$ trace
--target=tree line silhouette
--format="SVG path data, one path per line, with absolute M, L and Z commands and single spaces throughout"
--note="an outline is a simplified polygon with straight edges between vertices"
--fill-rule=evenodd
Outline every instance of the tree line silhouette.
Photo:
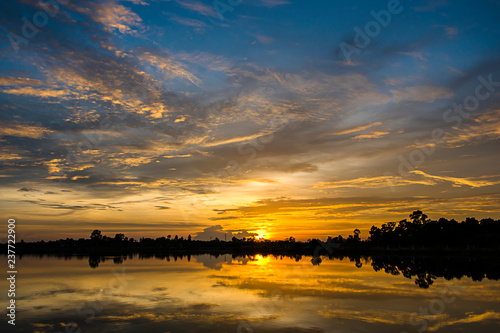
M 498 242 L 500 235 L 500 220 L 494 220 L 490 218 L 484 219 L 480 221 L 474 218 L 466 218 L 465 221 L 459 222 L 453 219 L 440 218 L 439 220 L 430 220 L 420 209 L 410 214 L 410 220 L 405 219 L 396 224 L 395 222 L 391 222 L 384 224 L 379 228 L 373 225 L 369 232 L 370 236 L 368 240 L 371 246 L 393 246 L 402 247 L 407 246 L 440 247 L 457 248 L 461 247 L 474 248 L 484 248 L 493 247 L 498 248 Z
M 143 237 L 139 239 L 129 238 L 122 233 L 118 233 L 113 237 L 106 236 L 99 230 L 93 230 L 88 239 L 82 238 L 77 240 L 70 238 L 62 239 L 55 241 L 20 242 L 16 246 L 17 253 L 49 253 L 113 255 L 136 253 L 226 253 L 249 254 L 297 254 L 318 256 L 341 252 L 360 253 L 376 253 L 392 250 L 415 251 L 460 251 L 489 250 L 498 251 L 500 247 L 498 240 L 500 236 L 500 220 L 467 218 L 461 222 L 441 218 L 437 220 L 430 220 L 422 211 L 416 210 L 400 223 L 392 222 L 384 224 L 380 227 L 372 226 L 367 239 L 361 240 L 359 229 L 355 229 L 352 234 L 345 238 L 343 236 L 329 237 L 326 242 L 316 238 L 310 239 L 304 242 L 298 241 L 293 237 L 289 237 L 284 240 L 260 240 L 253 237 L 239 239 L 234 237 L 229 241 L 224 241 L 217 238 L 210 241 L 193 240 L 190 234 L 187 238 L 169 235 L 156 238 L 147 238 Z
M 284 240 L 260 240 L 253 237 L 239 239 L 234 237 L 229 241 L 223 241 L 217 238 L 209 241 L 193 240 L 190 234 L 187 238 L 169 235 L 156 238 L 128 238 L 121 232 L 112 237 L 105 236 L 100 230 L 93 230 L 88 239 L 82 238 L 76 240 L 69 238 L 53 241 L 21 242 L 16 245 L 16 253 L 21 257 L 25 254 L 35 254 L 41 257 L 45 254 L 71 258 L 75 255 L 88 256 L 90 267 L 96 268 L 107 260 L 111 260 L 116 264 L 120 264 L 129 257 L 149 258 L 153 257 L 168 260 L 186 257 L 190 261 L 191 255 L 208 254 L 216 257 L 228 254 L 235 258 L 243 257 L 250 258 L 258 254 L 278 258 L 289 257 L 299 261 L 305 256 L 312 256 L 311 263 L 318 266 L 326 256 L 331 260 L 348 258 L 359 268 L 369 263 L 374 270 L 415 279 L 415 283 L 422 288 L 428 288 L 439 276 L 449 280 L 466 276 L 477 282 L 485 278 L 497 280 L 500 278 L 500 264 L 496 257 L 500 251 L 500 220 L 467 218 L 461 222 L 445 219 L 431 220 L 421 210 L 416 210 L 400 223 L 390 222 L 379 227 L 373 226 L 369 231 L 369 238 L 362 240 L 359 228 L 347 237 L 340 236 L 330 237 L 325 242 L 315 238 L 302 242 L 290 236 Z M 6 248 L 8 244 L 1 244 Z

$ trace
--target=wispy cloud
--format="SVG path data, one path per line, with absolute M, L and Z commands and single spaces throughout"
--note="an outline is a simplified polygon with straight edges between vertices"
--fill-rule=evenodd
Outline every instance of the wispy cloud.
M 214 17 L 218 17 L 216 12 L 215 11 L 213 6 L 210 6 L 199 1 L 187 0 L 177 0 L 177 3 L 184 7 L 188 9 L 196 12 L 199 14 L 206 16 Z
M 291 4 L 291 2 L 287 0 L 257 0 L 253 3 L 256 5 L 259 5 L 267 7 L 273 7 L 282 5 L 286 5 Z
M 445 27 L 445 31 L 447 36 L 450 38 L 456 38 L 458 34 L 458 30 L 457 27 Z
M 113 1 L 107 1 L 109 2 L 98 3 L 94 4 L 93 8 L 95 11 L 94 20 L 102 24 L 110 31 L 118 30 L 121 34 L 135 34 L 136 32 L 134 28 L 142 28 L 142 19 L 130 9 Z
M 5 136 L 23 137 L 25 138 L 40 139 L 46 137 L 51 134 L 56 132 L 55 131 L 44 127 L 18 123 L 4 124 L 0 124 L 0 137 Z
M 449 182 L 453 184 L 453 186 L 468 186 L 476 188 L 477 187 L 491 186 L 493 185 L 500 184 L 500 180 L 493 181 L 477 179 L 478 178 L 464 178 L 444 176 L 439 176 L 431 175 L 419 170 L 415 170 L 410 172 L 419 175 L 425 177 L 423 178 L 439 181 Z M 498 179 L 498 176 L 494 177 Z
M 481 314 L 471 313 L 467 313 L 465 318 L 448 318 L 445 320 L 440 321 L 428 328 L 429 331 L 437 331 L 444 327 L 457 325 L 462 324 L 468 324 L 472 323 L 483 322 L 487 320 L 496 320 L 500 319 L 500 313 L 492 311 L 487 311 Z
M 441 7 L 446 6 L 449 4 L 447 0 L 427 0 L 427 4 L 425 5 L 412 7 L 415 11 L 420 12 L 432 12 L 436 11 L 437 8 Z
M 382 122 L 379 121 L 365 125 L 362 125 L 344 130 L 337 132 L 331 134 L 333 135 L 342 135 L 354 133 L 358 132 L 363 131 L 370 128 L 383 125 L 382 124 Z
M 382 137 L 387 135 L 391 133 L 388 131 L 372 131 L 372 132 L 365 134 L 358 135 L 353 138 L 354 139 L 362 140 L 363 139 L 374 139 Z
M 203 28 L 207 27 L 207 24 L 201 21 L 195 19 L 185 18 L 174 16 L 176 17 L 172 17 L 170 20 L 174 21 L 183 25 L 199 28 Z
M 437 100 L 441 99 L 445 99 L 449 98 L 453 96 L 453 92 L 449 89 L 444 87 L 422 86 L 415 86 L 413 87 L 405 87 L 399 90 L 391 90 L 391 94 L 392 93 L 396 102 L 405 101 L 417 102 L 426 103 L 431 103 Z

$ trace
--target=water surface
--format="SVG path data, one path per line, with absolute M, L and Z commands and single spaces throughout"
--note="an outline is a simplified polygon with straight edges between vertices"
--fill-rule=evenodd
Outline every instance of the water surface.
M 312 265 L 310 256 L 299 260 L 269 256 L 232 257 L 228 255 L 215 257 L 206 255 L 177 258 L 140 258 L 136 257 L 94 259 L 86 257 L 61 258 L 24 256 L 17 262 L 17 317 L 15 330 L 3 320 L 0 325 L 1 331 L 50 332 L 219 332 L 424 332 L 496 332 L 500 323 L 500 281 L 485 279 L 479 282 L 466 277 L 447 281 L 436 276 L 429 288 L 422 288 L 413 281 L 393 271 L 388 274 L 383 270 L 374 271 L 369 260 L 353 261 L 324 258 L 320 265 Z M 2 304 L 7 304 L 7 295 L 2 291 Z M 8 290 L 4 279 L 1 283 L 2 290 Z

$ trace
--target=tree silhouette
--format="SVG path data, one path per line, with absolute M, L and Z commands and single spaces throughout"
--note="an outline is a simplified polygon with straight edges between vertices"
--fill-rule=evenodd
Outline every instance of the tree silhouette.
M 122 233 L 118 233 L 117 235 L 116 233 L 114 238 L 115 240 L 120 242 L 124 240 L 125 239 L 125 235 Z
M 415 210 L 417 211 L 413 211 L 413 213 L 409 215 L 410 219 L 412 219 L 414 223 L 419 224 L 423 224 L 427 222 L 427 218 L 429 217 L 420 210 Z
M 90 239 L 95 241 L 99 241 L 102 240 L 102 235 L 101 231 L 96 229 L 97 230 L 93 230 L 90 236 Z
M 90 257 L 89 255 L 89 266 L 94 269 L 98 267 L 101 261 L 101 260 L 100 256 L 91 255 Z
M 360 230 L 356 228 L 353 232 L 354 233 L 354 237 L 353 237 L 355 241 L 359 241 L 360 239 L 360 235 L 361 231 Z

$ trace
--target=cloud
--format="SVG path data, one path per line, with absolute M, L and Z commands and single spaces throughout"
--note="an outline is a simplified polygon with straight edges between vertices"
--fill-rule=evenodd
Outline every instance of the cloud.
M 40 139 L 45 137 L 51 134 L 55 133 L 55 131 L 47 128 L 25 124 L 19 123 L 12 123 L 8 125 L 6 124 L 0 124 L 0 137 L 5 136 L 23 137 L 24 138 Z
M 446 0 L 428 0 L 427 5 L 421 6 L 416 6 L 412 7 L 414 11 L 421 12 L 432 12 L 436 11 L 437 8 L 449 5 L 448 1 Z
M 257 35 L 256 37 L 258 41 L 262 44 L 268 45 L 269 44 L 273 43 L 274 39 L 270 37 L 262 35 Z
M 224 240 L 229 241 L 234 237 L 240 239 L 258 235 L 258 234 L 250 232 L 246 230 L 235 230 L 227 231 L 220 225 L 216 225 L 209 227 L 205 228 L 202 232 L 198 232 L 194 239 L 197 240 L 206 240 L 204 241 L 212 240 L 216 238 L 220 240 Z
M 22 188 L 17 191 L 26 192 L 38 192 L 40 191 L 36 189 L 23 187 L 24 188 Z
M 339 188 L 343 187 L 360 188 L 380 188 L 397 186 L 418 185 L 427 185 L 431 186 L 436 184 L 436 182 L 429 180 L 422 180 L 410 179 L 402 177 L 390 176 L 379 176 L 375 177 L 364 177 L 348 180 L 329 181 L 316 183 L 313 188 Z
M 255 5 L 260 6 L 270 7 L 271 8 L 276 6 L 285 5 L 291 4 L 291 2 L 287 0 L 256 0 L 255 2 L 251 2 Z
M 45 208 L 60 210 L 68 210 L 72 211 L 85 210 L 120 210 L 119 208 L 111 205 L 96 203 L 92 203 L 85 205 L 70 205 L 61 203 L 57 203 L 53 202 L 51 203 L 41 199 L 37 200 L 21 200 L 20 202 L 30 203 L 33 204 L 38 205 Z
M 123 34 L 135 34 L 136 32 L 133 28 L 142 28 L 142 19 L 128 8 L 122 5 L 117 4 L 114 0 L 101 3 L 97 3 L 92 6 L 95 11 L 95 13 L 93 17 L 95 21 L 104 25 L 107 30 L 112 31 L 117 30 Z
M 464 123 L 460 128 L 455 128 L 447 132 L 446 139 L 442 145 L 447 148 L 458 148 L 466 146 L 476 146 L 483 143 L 498 140 L 500 137 L 500 109 L 495 109 L 493 110 L 489 110 L 474 117 L 471 122 Z
M 204 28 L 208 26 L 203 22 L 195 19 L 176 17 L 178 16 L 175 16 L 170 19 L 171 20 L 177 22 L 183 25 L 199 28 Z
M 24 88 L 19 88 L 5 89 L 0 91 L 7 94 L 20 95 L 37 97 L 46 98 L 61 98 L 67 96 L 68 92 L 64 90 L 47 89 L 43 88 L 38 89 L 31 87 L 22 87 Z
M 456 38 L 457 34 L 458 36 L 458 31 L 457 27 L 445 27 L 445 31 L 447 36 L 450 38 Z
M 331 229 L 351 231 L 353 225 L 347 221 L 355 218 L 364 220 L 356 225 L 363 230 L 367 229 L 377 221 L 385 221 L 399 218 L 416 209 L 423 209 L 427 212 L 432 212 L 434 218 L 445 216 L 466 214 L 471 211 L 478 212 L 494 212 L 498 195 L 485 196 L 481 195 L 444 198 L 437 196 L 418 196 L 392 197 L 371 195 L 363 197 L 328 197 L 312 199 L 299 199 L 283 198 L 258 200 L 248 205 L 238 207 L 236 211 L 231 211 L 231 216 L 239 216 L 238 223 L 246 223 L 250 225 L 256 225 L 267 219 L 274 219 L 280 221 L 287 221 L 286 226 L 272 223 L 265 228 L 273 234 L 296 233 L 299 238 L 304 231 L 301 226 L 308 220 L 309 226 L 308 234 L 316 230 L 320 233 L 324 233 Z M 349 186 L 364 186 L 370 188 L 382 185 L 386 178 L 376 179 L 359 180 L 356 184 L 341 184 Z M 429 185 L 438 180 L 432 179 L 425 185 Z M 336 221 L 329 225 L 327 221 Z
M 262 218 L 286 221 L 293 218 L 271 204 L 264 204 L 258 200 L 281 196 L 296 190 L 302 198 L 310 198 L 312 206 L 302 211 L 291 205 L 289 209 L 302 218 L 329 220 L 386 210 L 382 197 L 390 195 L 388 187 L 395 187 L 401 198 L 422 194 L 438 198 L 444 190 L 450 198 L 462 198 L 464 191 L 494 190 L 497 178 L 480 177 L 495 173 L 498 132 L 498 96 L 493 94 L 460 128 L 449 131 L 446 142 L 442 143 L 443 154 L 425 161 L 425 174 L 410 173 L 408 177 L 383 176 L 385 171 L 397 168 L 397 155 L 416 145 L 415 139 L 427 137 L 431 129 L 442 126 L 442 108 L 452 98 L 459 99 L 472 83 L 472 93 L 478 76 L 496 72 L 500 67 L 496 51 L 479 53 L 455 64 L 448 57 L 445 28 L 459 29 L 460 17 L 425 27 L 417 38 L 407 40 L 408 36 L 376 37 L 359 55 L 357 66 L 344 67 L 331 58 L 335 40 L 320 43 L 321 52 L 313 52 L 319 43 L 291 27 L 290 37 L 278 33 L 282 20 L 269 20 L 263 30 L 262 18 L 247 21 L 253 12 L 231 29 L 212 29 L 212 17 L 217 17 L 211 2 L 201 1 L 150 2 L 144 10 L 133 12 L 143 0 L 98 2 L 86 1 L 69 2 L 22 50 L 22 54 L 0 79 L 0 124 L 3 166 L 1 182 L 19 196 L 27 193 L 15 192 L 21 185 L 38 188 L 53 185 L 71 188 L 81 196 L 109 198 L 101 203 L 134 201 L 138 193 L 169 196 L 168 203 L 156 201 L 147 206 L 161 218 L 179 213 L 178 204 L 204 197 L 199 207 L 207 213 L 192 218 L 207 221 L 245 222 L 240 226 L 248 230 Z M 19 18 L 37 6 L 33 1 L 7 2 L 9 10 L 0 12 L 5 31 L 20 31 Z M 271 15 L 289 15 L 300 8 L 291 1 L 256 1 L 242 5 L 238 10 L 265 11 Z M 368 204 L 344 201 L 344 206 L 328 201 L 314 204 L 315 197 L 358 198 Z M 481 167 L 463 170 L 463 154 L 476 154 Z M 226 213 L 212 211 L 213 207 L 232 207 L 235 195 L 241 196 L 240 209 Z M 420 10 L 435 10 L 443 3 L 425 2 Z M 82 203 L 57 201 L 53 203 L 89 207 L 91 199 Z M 271 43 L 281 57 L 269 56 L 265 43 Z M 448 66 L 459 64 L 463 75 L 457 77 Z M 169 16 L 155 15 L 168 7 L 178 12 Z M 454 177 L 443 178 L 444 170 L 455 170 Z M 177 23 L 195 28 L 176 31 Z M 267 207 L 271 213 L 258 213 L 260 205 Z M 492 210 L 485 204 L 476 209 L 482 212 Z M 175 35 L 186 43 L 170 42 Z M 397 202 L 394 209 L 404 209 L 404 203 Z M 487 45 L 486 39 L 477 39 L 478 45 Z M 220 42 L 200 44 L 201 39 Z M 10 48 L 1 55 L 10 58 Z M 323 24 L 318 16 L 312 24 Z M 401 20 L 401 31 L 405 31 L 405 20 Z M 251 44 L 258 35 L 261 43 Z
M 231 220 L 238 219 L 238 217 L 236 216 L 227 216 L 223 217 L 213 217 L 208 219 L 214 221 L 223 220 Z
M 430 86 L 415 86 L 411 87 L 405 87 L 399 90 L 390 90 L 393 95 L 395 102 L 406 101 L 425 103 L 431 103 L 437 100 L 450 98 L 453 96 L 453 92 L 449 88 Z
M 401 52 L 401 54 L 410 56 L 417 59 L 424 61 L 425 61 L 429 60 L 425 57 L 423 52 L 421 51 L 412 51 L 410 52 Z
M 430 175 L 420 170 L 412 170 L 411 173 L 419 175 L 425 178 L 442 182 L 451 182 L 455 186 L 459 187 L 464 185 L 476 188 L 495 185 L 500 184 L 500 180 L 496 181 L 482 180 L 475 178 L 463 178 L 444 176 L 438 176 Z
M 177 3 L 184 7 L 188 9 L 196 12 L 201 15 L 213 17 L 217 17 L 217 13 L 215 11 L 213 6 L 210 6 L 199 1 L 187 0 L 178 0 Z
M 25 85 L 32 86 L 45 85 L 42 81 L 35 79 L 26 78 L 0 77 L 0 85 L 8 86 L 12 86 Z
M 381 311 L 374 310 L 362 311 L 342 309 L 337 309 L 333 310 L 320 310 L 319 314 L 327 318 L 332 318 L 344 320 L 352 320 L 361 321 L 373 324 L 400 325 L 406 324 L 411 314 L 406 312 L 398 311 L 387 311 L 379 310 Z
M 500 184 L 500 181 L 484 180 L 480 178 L 490 178 L 487 176 L 479 178 L 461 178 L 445 176 L 436 176 L 430 175 L 420 170 L 413 170 L 405 177 L 386 175 L 388 176 L 363 177 L 350 180 L 336 180 L 316 183 L 313 188 L 340 188 L 344 187 L 361 188 L 379 188 L 400 186 L 419 185 L 434 186 L 442 182 L 450 182 L 455 186 L 460 186 L 464 185 L 476 188 Z M 489 176 L 495 178 L 499 176 Z
M 357 140 L 368 139 L 374 139 L 382 137 L 387 135 L 391 133 L 388 131 L 372 131 L 372 132 L 365 134 L 355 136 L 353 139 L 359 139 Z
M 444 327 L 457 325 L 462 324 L 467 324 L 471 323 L 484 322 L 488 320 L 500 320 L 500 313 L 492 311 L 488 311 L 481 314 L 471 313 L 467 313 L 465 318 L 457 319 L 452 319 L 450 318 L 446 320 L 437 323 L 428 328 L 429 331 L 437 331 Z
M 368 129 L 372 127 L 381 126 L 382 124 L 382 122 L 378 121 L 366 125 L 362 125 L 352 128 L 348 129 L 333 133 L 330 135 L 342 135 L 354 133 L 362 131 Z
M 235 211 L 238 209 L 214 209 L 212 210 L 218 213 L 216 214 L 224 214 L 226 212 L 231 211 Z
M 212 54 L 208 52 L 202 51 L 192 53 L 180 52 L 176 54 L 176 58 L 182 61 L 190 63 L 194 65 L 202 67 L 207 68 L 213 71 L 224 72 L 229 74 L 233 74 L 238 72 L 238 70 L 233 62 L 225 56 Z
M 202 81 L 192 73 L 185 69 L 185 66 L 179 62 L 169 58 L 158 55 L 153 54 L 149 52 L 143 52 L 138 58 L 142 61 L 156 67 L 160 71 L 162 72 L 164 79 L 182 78 L 186 80 L 199 87 L 202 86 Z

